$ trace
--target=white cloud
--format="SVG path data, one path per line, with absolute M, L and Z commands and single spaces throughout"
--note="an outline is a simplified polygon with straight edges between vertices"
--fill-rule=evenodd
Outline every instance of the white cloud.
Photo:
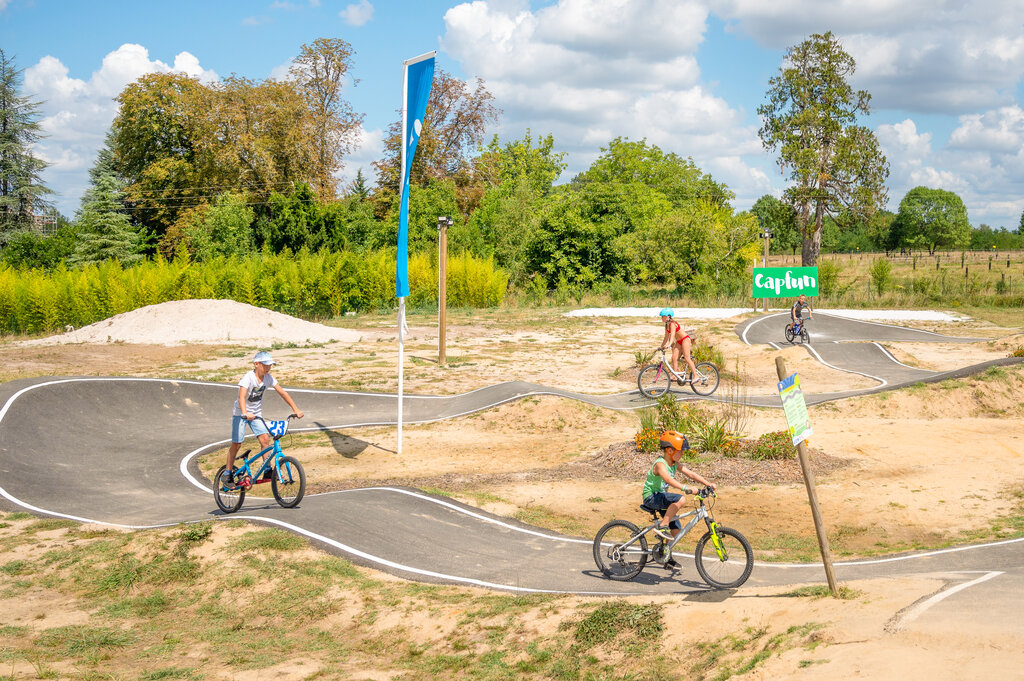
M 444 50 L 461 64 L 463 71 L 482 78 L 504 112 L 498 134 L 517 139 L 530 127 L 534 135 L 553 134 L 558 150 L 569 152 L 564 180 L 587 168 L 613 138 L 646 139 L 664 151 L 692 157 L 697 164 L 744 197 L 769 188 L 766 173 L 748 165 L 748 155 L 762 153 L 755 128 L 743 123 L 744 115 L 702 84 L 696 53 L 703 40 L 708 12 L 703 2 L 670 0 L 563 0 L 533 12 L 526 3 L 480 0 L 455 6 L 445 14 L 446 32 L 441 43 Z
M 71 77 L 68 68 L 55 57 L 47 56 L 24 71 L 23 93 L 40 103 L 40 125 L 46 136 L 35 148 L 35 152 L 51 165 L 43 173 L 43 182 L 56 192 L 55 202 L 63 213 L 70 216 L 78 207 L 80 196 L 88 184 L 87 171 L 92 164 L 117 111 L 117 103 L 114 98 L 130 83 L 148 73 L 181 72 L 207 83 L 220 80 L 216 72 L 203 68 L 195 56 L 187 52 L 179 53 L 171 64 L 151 59 L 146 48 L 135 44 L 126 44 L 105 56 L 99 68 L 86 80 Z
M 713 4 L 717 15 L 733 23 L 733 30 L 752 36 L 764 47 L 778 50 L 799 43 L 813 33 L 835 32 L 859 66 L 852 84 L 872 92 L 875 107 L 921 112 L 961 113 L 1008 104 L 1024 69 L 1024 36 L 1020 33 L 1024 18 L 1024 3 L 997 0 L 977 0 L 968 4 L 954 0 L 840 0 L 834 3 L 817 0 L 783 0 L 769 3 L 758 0 L 722 0 Z
M 998 156 L 1009 155 L 1019 155 L 1024 147 L 1024 112 L 1018 104 L 978 114 L 971 114 L 960 117 L 960 126 L 954 130 L 950 138 L 949 147 L 956 149 L 984 150 Z
M 374 11 L 373 5 L 367 0 L 360 0 L 359 4 L 352 4 L 348 5 L 339 13 L 339 17 L 348 25 L 358 27 L 366 24 L 372 19 Z

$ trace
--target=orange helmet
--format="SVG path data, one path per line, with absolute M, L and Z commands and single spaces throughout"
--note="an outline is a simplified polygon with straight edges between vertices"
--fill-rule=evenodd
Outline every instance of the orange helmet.
M 690 447 L 686 436 L 679 432 L 674 431 L 665 431 L 660 435 L 659 448 L 671 448 L 680 451 L 688 451 Z

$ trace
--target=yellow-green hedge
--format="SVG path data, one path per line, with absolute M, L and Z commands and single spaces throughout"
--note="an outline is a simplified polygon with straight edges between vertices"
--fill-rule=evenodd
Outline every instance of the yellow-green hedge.
M 124 269 L 115 260 L 70 271 L 62 266 L 52 271 L 17 269 L 0 263 L 0 333 L 43 333 L 58 330 L 69 324 L 80 327 L 132 309 L 172 300 L 208 298 L 230 299 L 310 319 L 335 317 L 348 311 L 366 311 L 392 307 L 395 303 L 395 258 L 393 250 L 363 254 L 323 251 L 315 253 L 260 254 L 243 259 L 216 259 L 202 264 L 159 258 Z M 507 275 L 490 261 L 467 255 L 450 257 L 447 274 L 447 301 L 452 307 L 486 307 L 501 304 L 507 285 Z M 426 305 L 437 301 L 437 268 L 428 254 L 414 254 L 409 257 L 410 306 Z

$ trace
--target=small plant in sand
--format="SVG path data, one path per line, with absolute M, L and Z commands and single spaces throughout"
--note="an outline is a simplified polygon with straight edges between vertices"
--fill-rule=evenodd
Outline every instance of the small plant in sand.
M 774 460 L 795 459 L 797 453 L 789 433 L 785 431 L 774 431 L 762 435 L 756 440 L 745 443 L 745 457 L 755 460 Z
M 639 368 L 647 366 L 652 360 L 656 351 L 654 350 L 647 351 L 643 350 L 638 350 L 633 352 L 634 358 L 635 366 Z

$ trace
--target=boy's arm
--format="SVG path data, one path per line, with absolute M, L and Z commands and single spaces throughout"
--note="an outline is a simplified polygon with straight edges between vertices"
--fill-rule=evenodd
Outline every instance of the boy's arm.
M 679 472 L 692 480 L 698 482 L 706 487 L 716 489 L 716 485 L 708 481 L 698 474 L 686 468 L 680 468 Z
M 659 475 L 666 483 L 670 487 L 682 490 L 684 489 L 680 483 L 668 474 L 667 466 L 662 462 L 658 462 L 655 467 L 655 473 Z
M 242 417 L 248 419 L 247 407 L 246 392 L 246 388 L 243 386 L 239 386 L 238 399 L 240 409 L 242 413 Z
M 281 387 L 280 383 L 276 383 L 274 387 L 278 393 L 286 402 L 298 418 L 301 419 L 304 415 L 302 411 L 298 409 L 294 401 L 283 387 Z

